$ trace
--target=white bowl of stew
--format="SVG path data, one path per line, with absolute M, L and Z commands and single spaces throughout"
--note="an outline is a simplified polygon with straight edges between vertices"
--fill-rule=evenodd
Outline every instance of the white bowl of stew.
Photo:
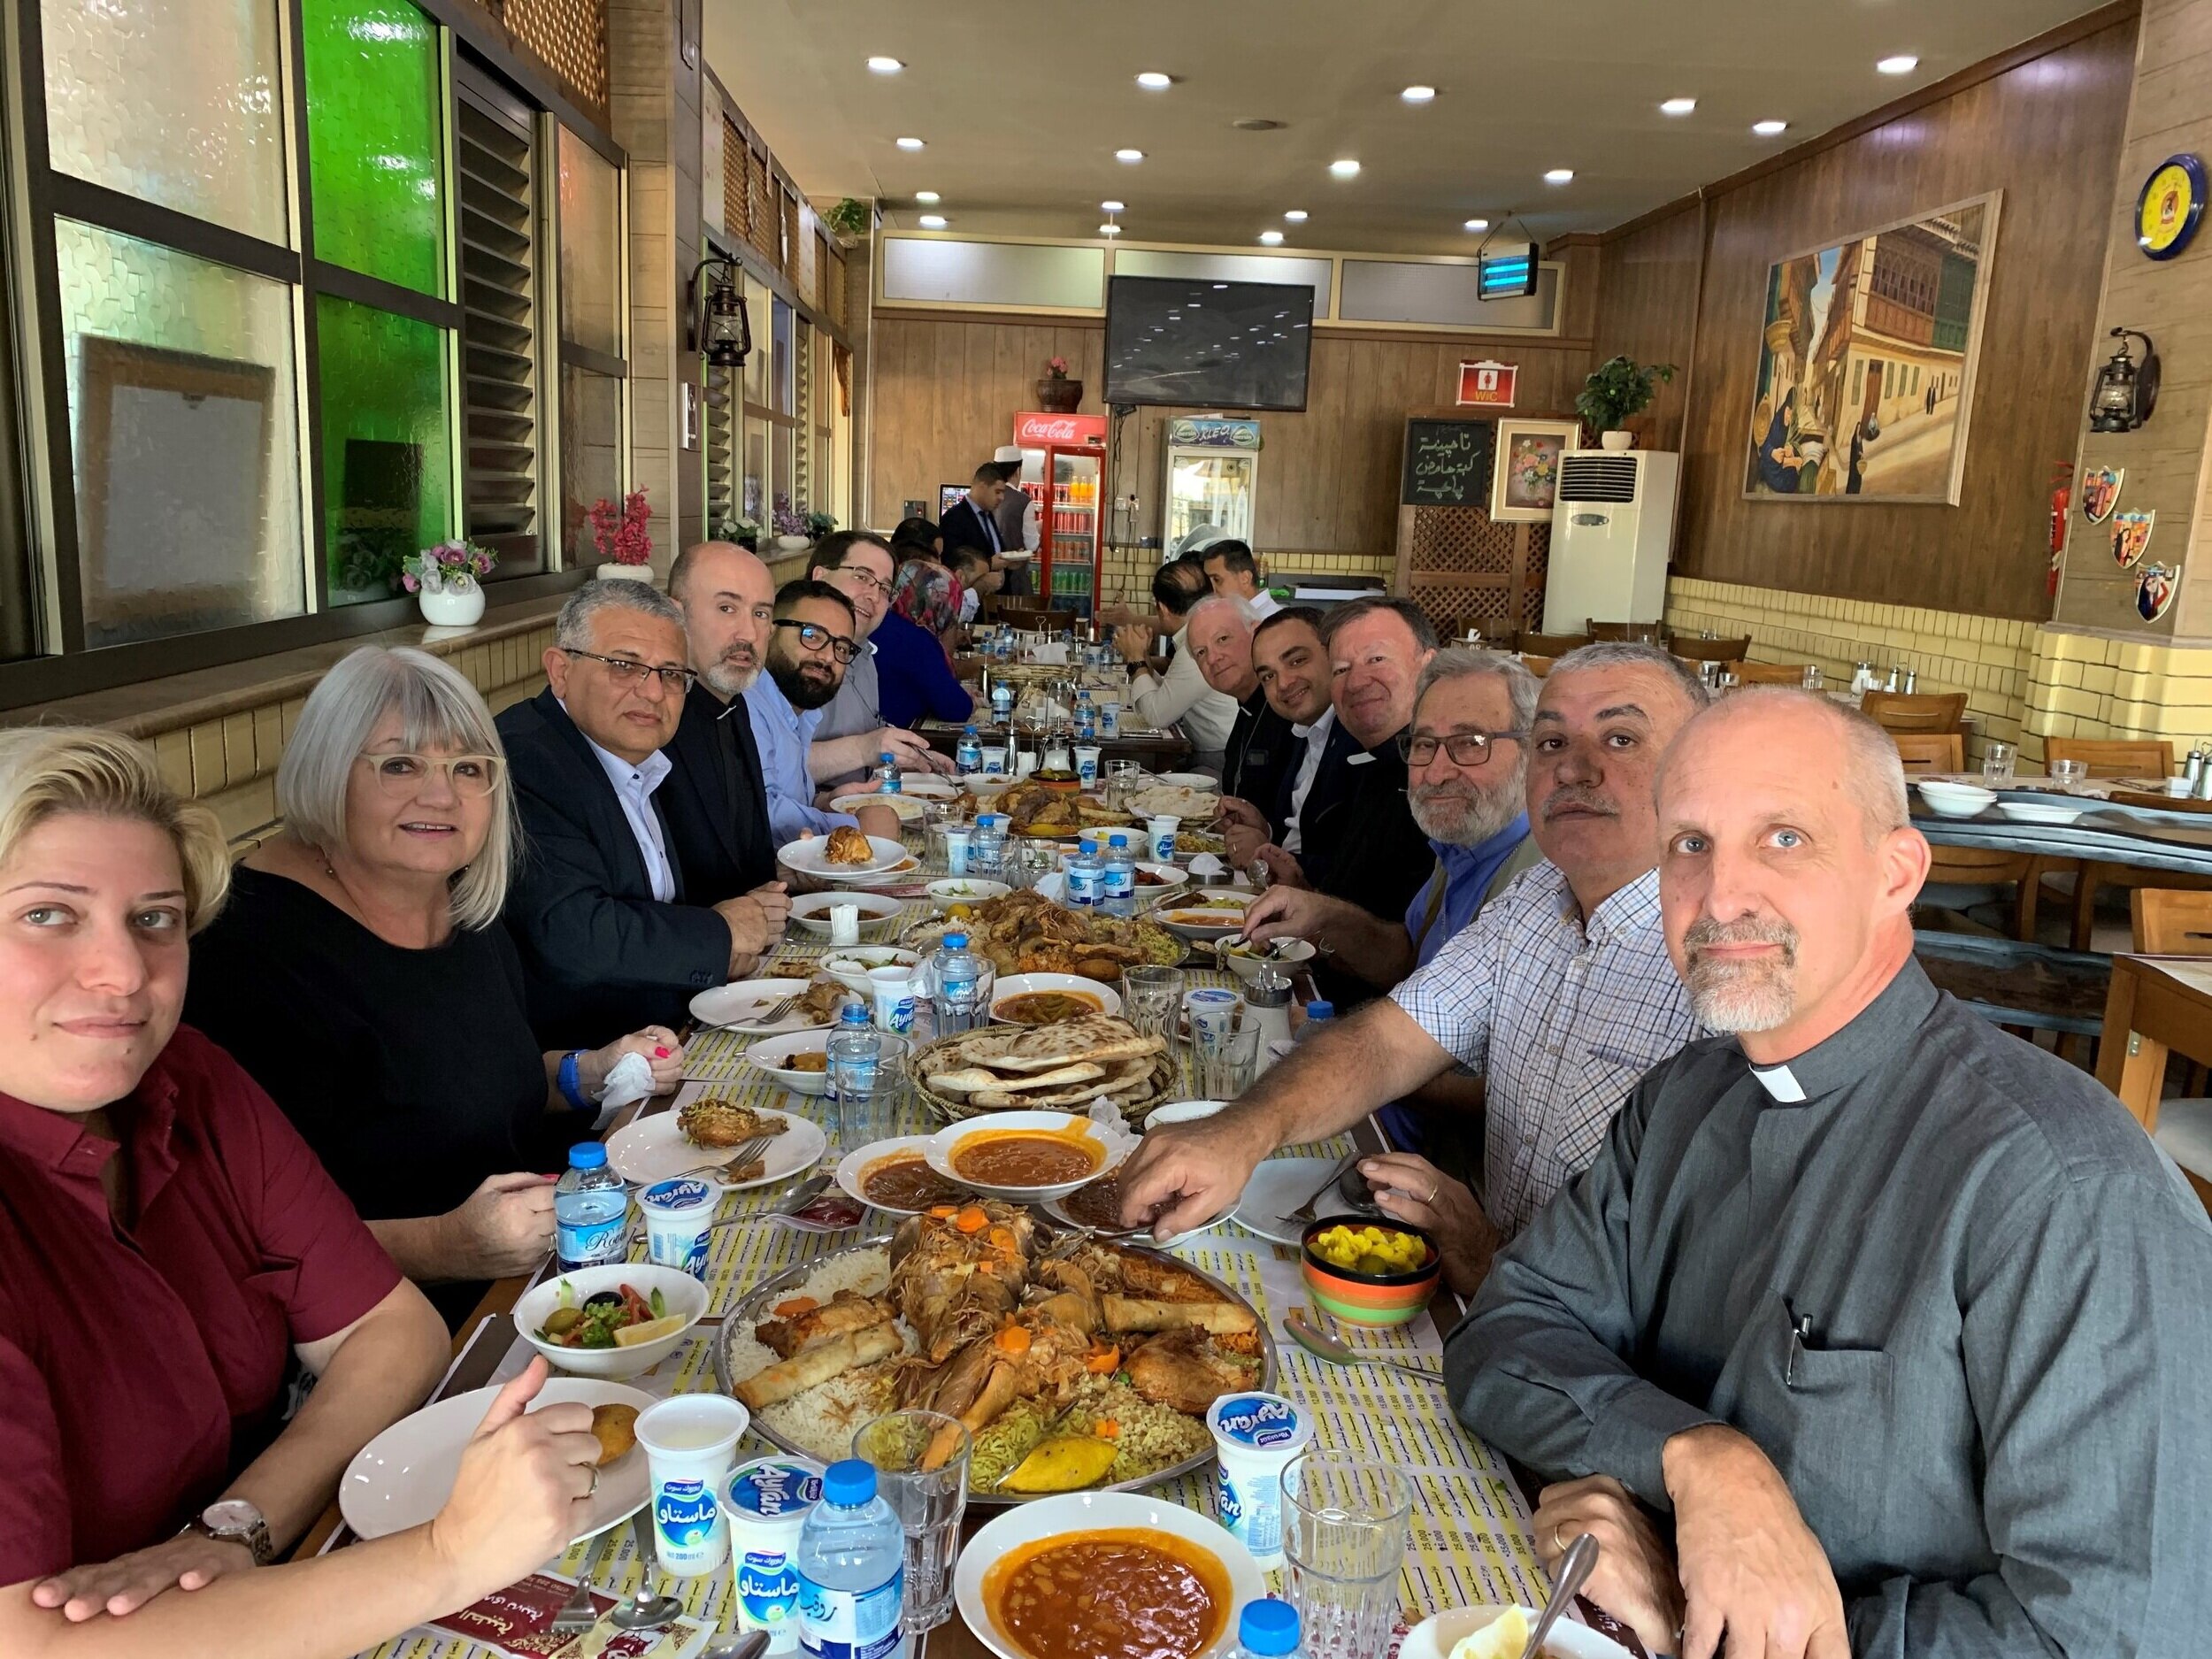
M 1066 1111 L 997 1111 L 951 1125 L 930 1137 L 925 1154 L 931 1169 L 946 1179 L 977 1193 L 1016 1203 L 1042 1202 L 1066 1195 L 1119 1167 L 1138 1143 L 1118 1121 L 1104 1122 Z
M 1117 990 L 1099 981 L 1073 974 L 1039 972 L 1001 977 L 996 980 L 991 1003 L 991 1017 L 995 1023 L 1041 1025 L 1095 1014 L 1119 1016 L 1123 1004 Z

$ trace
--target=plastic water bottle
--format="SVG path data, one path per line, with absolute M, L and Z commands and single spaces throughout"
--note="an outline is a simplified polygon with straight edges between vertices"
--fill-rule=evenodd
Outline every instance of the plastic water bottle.
M 973 1029 L 978 1025 L 980 998 L 980 971 L 976 957 L 968 951 L 968 936 L 963 932 L 947 933 L 941 947 L 932 958 L 931 998 L 936 1029 L 940 1035 Z
M 1135 915 L 1135 862 L 1125 833 L 1115 833 L 1110 835 L 1102 870 L 1101 906 L 1109 915 L 1121 917 Z
M 873 1139 L 868 1118 L 877 1091 L 879 1047 L 868 1005 L 850 1001 L 841 1009 L 838 1024 L 826 1043 L 829 1090 L 836 1107 L 836 1120 L 841 1142 L 849 1149 Z
M 1002 814 L 986 813 L 977 816 L 972 847 L 972 873 L 995 879 L 1000 875 L 1005 849 L 1005 820 Z
M 1084 687 L 1078 690 L 1073 717 L 1075 734 L 1078 740 L 1087 742 L 1096 737 L 1096 710 L 1089 688 Z
M 607 1164 L 606 1148 L 595 1141 L 572 1146 L 568 1167 L 555 1188 L 557 1263 L 564 1272 L 625 1260 L 629 1200 L 625 1182 Z
M 981 747 L 977 727 L 972 724 L 964 727 L 963 734 L 956 746 L 956 759 L 958 772 L 964 778 L 980 775 L 983 765 Z
M 1097 909 L 1102 900 L 1103 872 L 1095 838 L 1087 837 L 1080 841 L 1077 855 L 1068 862 L 1066 869 L 1066 905 L 1072 910 Z
M 1335 1011 L 1332 1001 L 1317 999 L 1307 1003 L 1304 1020 L 1294 1036 L 1294 1044 L 1303 1042 L 1321 1030 L 1333 1019 Z
M 822 1476 L 821 1498 L 803 1524 L 794 1563 L 799 1578 L 798 1618 L 802 1649 L 813 1659 L 887 1659 L 902 1650 L 901 1617 L 903 1591 L 904 1537 L 897 1513 L 878 1493 L 876 1470 L 865 1461 L 849 1459 L 831 1464 Z
M 900 772 L 895 754 L 886 751 L 880 754 L 875 773 L 879 781 L 879 793 L 884 795 L 898 795 L 902 788 Z
M 1297 1608 L 1288 1601 L 1269 1598 L 1248 1602 L 1240 1612 L 1237 1644 L 1226 1659 L 1295 1659 L 1300 1651 L 1301 1625 Z
M 994 724 L 1004 726 L 1010 726 L 1014 704 L 1014 693 L 1011 685 L 1001 678 L 994 681 L 991 693 L 991 703 Z

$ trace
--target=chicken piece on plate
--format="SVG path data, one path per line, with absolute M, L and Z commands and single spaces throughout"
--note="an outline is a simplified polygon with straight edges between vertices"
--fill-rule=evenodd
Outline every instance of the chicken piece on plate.
M 820 1340 L 841 1332 L 860 1329 L 891 1321 L 895 1313 L 887 1300 L 867 1297 L 854 1290 L 842 1290 L 828 1304 L 797 1305 L 811 1299 L 803 1298 L 780 1304 L 772 1310 L 777 1317 L 756 1326 L 755 1339 L 784 1359 Z
M 1233 1390 L 1253 1386 L 1256 1371 L 1214 1352 L 1200 1332 L 1186 1328 L 1146 1341 L 1125 1360 L 1132 1387 L 1146 1401 L 1192 1416 L 1202 1416 L 1217 1398 Z

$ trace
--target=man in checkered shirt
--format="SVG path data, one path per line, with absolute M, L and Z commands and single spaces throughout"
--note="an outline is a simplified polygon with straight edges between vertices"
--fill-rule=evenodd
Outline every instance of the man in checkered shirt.
M 1453 1288 L 1470 1294 L 1486 1273 L 1492 1256 L 1596 1155 L 1609 1125 L 1639 1077 L 1701 1032 L 1667 952 L 1659 912 L 1654 781 L 1660 756 L 1676 732 L 1708 699 L 1696 676 L 1663 650 L 1647 645 L 1598 643 L 1561 657 L 1544 682 L 1530 737 L 1526 790 L 1532 832 L 1546 857 L 1487 904 L 1436 956 L 1392 993 L 1305 1043 L 1269 1071 L 1227 1111 L 1148 1134 L 1121 1177 L 1125 1225 L 1150 1219 L 1164 1239 L 1233 1208 L 1256 1164 L 1282 1146 L 1330 1136 L 1461 1064 L 1484 1074 L 1487 1105 L 1481 1197 L 1413 1154 L 1386 1153 L 1362 1164 L 1383 1210 L 1437 1237 Z

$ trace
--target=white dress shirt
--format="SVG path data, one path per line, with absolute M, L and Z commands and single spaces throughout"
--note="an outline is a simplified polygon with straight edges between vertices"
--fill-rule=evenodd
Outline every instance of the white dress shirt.
M 1255 596 L 1246 602 L 1250 611 L 1256 619 L 1263 619 L 1280 611 L 1283 607 L 1267 587 L 1262 586 Z
M 1293 734 L 1304 740 L 1306 747 L 1294 782 L 1286 821 L 1283 850 L 1294 855 L 1302 850 L 1302 835 L 1300 822 L 1302 808 L 1315 780 L 1318 765 L 1335 721 L 1333 706 L 1311 726 L 1292 725 Z
M 1196 752 L 1217 757 L 1225 750 L 1239 711 L 1235 699 L 1211 687 L 1186 646 L 1187 624 L 1172 636 L 1174 652 L 1164 677 L 1155 676 L 1148 669 L 1140 671 L 1131 680 L 1129 701 L 1144 722 L 1161 731 L 1179 722 Z
M 664 841 L 662 826 L 649 798 L 673 769 L 666 755 L 657 749 L 635 766 L 593 741 L 587 733 L 586 740 L 607 775 L 636 841 L 649 877 L 652 897 L 661 902 L 672 902 L 676 896 L 674 872 Z

